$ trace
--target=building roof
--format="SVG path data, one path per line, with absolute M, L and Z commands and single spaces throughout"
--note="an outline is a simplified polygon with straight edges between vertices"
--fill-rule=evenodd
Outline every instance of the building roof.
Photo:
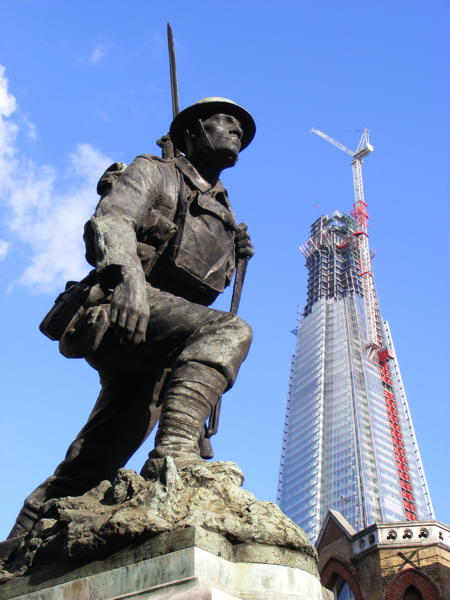
M 357 532 L 349 522 L 345 518 L 342 514 L 335 510 L 329 509 L 329 510 L 319 533 L 316 543 L 317 548 L 327 545 L 339 537 L 340 538 L 343 532 L 350 541 Z
M 438 544 L 450 549 L 450 526 L 435 520 L 417 521 L 408 521 L 384 523 L 375 523 L 359 531 L 355 530 L 345 518 L 338 511 L 329 510 L 319 534 L 316 544 L 318 551 L 344 535 L 349 541 L 352 551 L 352 556 L 355 557 L 374 548 L 391 546 L 400 547 L 406 547 Z

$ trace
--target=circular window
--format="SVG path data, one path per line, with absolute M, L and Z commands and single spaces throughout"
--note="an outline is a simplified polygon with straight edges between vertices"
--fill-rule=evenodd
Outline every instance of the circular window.
M 397 532 L 395 530 L 391 529 L 388 533 L 387 536 L 387 540 L 395 540 L 397 537 Z
M 402 539 L 411 539 L 413 537 L 413 533 L 411 529 L 405 529 L 402 537 L 404 538 Z

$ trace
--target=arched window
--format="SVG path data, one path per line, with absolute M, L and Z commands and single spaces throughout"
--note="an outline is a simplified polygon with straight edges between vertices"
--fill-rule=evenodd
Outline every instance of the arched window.
M 322 585 L 332 591 L 334 596 L 334 600 L 363 600 L 363 595 L 360 586 L 357 573 L 354 567 L 350 564 L 335 556 L 330 557 L 321 571 L 321 581 Z
M 355 600 L 355 597 L 349 586 L 347 582 L 340 578 L 336 582 L 333 589 L 334 595 L 334 600 Z M 414 598 L 410 600 L 415 600 Z
M 410 585 L 406 590 L 402 598 L 402 600 L 424 600 L 422 595 L 419 591 L 414 585 Z
M 386 590 L 385 596 L 386 600 L 439 600 L 440 596 L 438 588 L 428 576 L 418 570 L 409 568 L 401 571 L 391 579 Z

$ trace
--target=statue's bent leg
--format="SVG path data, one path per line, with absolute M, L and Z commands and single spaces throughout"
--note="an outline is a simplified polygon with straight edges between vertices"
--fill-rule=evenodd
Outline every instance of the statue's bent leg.
M 143 378 L 112 377 L 103 374 L 101 378 L 102 390 L 87 422 L 69 448 L 64 459 L 57 467 L 54 474 L 37 487 L 27 498 L 8 537 L 11 538 L 25 535 L 32 527 L 38 517 L 40 508 L 48 499 L 81 495 L 104 480 L 112 480 L 118 469 L 124 466 L 130 457 L 148 436 L 154 419 L 152 413 L 155 409 L 151 405 L 152 383 Z
M 174 459 L 190 460 L 200 460 L 199 440 L 205 421 L 226 387 L 227 382 L 224 376 L 215 369 L 197 362 L 190 362 L 177 366 L 172 373 L 169 384 L 163 408 L 155 441 L 155 449 L 151 454 L 151 458 L 162 458 L 170 454 Z
M 229 313 L 208 309 L 211 313 L 210 318 L 189 337 L 175 364 L 180 364 L 195 361 L 210 366 L 223 374 L 227 382 L 225 391 L 231 388 L 237 376 L 240 366 L 247 356 L 252 339 L 252 331 L 250 326 L 240 318 Z
M 200 460 L 198 441 L 206 419 L 224 391 L 232 386 L 240 366 L 247 354 L 251 341 L 251 328 L 240 319 L 230 314 L 210 310 L 210 318 L 190 336 L 174 365 L 168 384 L 156 439 L 156 444 L 141 472 L 145 476 L 147 472 L 152 472 L 152 459 L 164 457 L 170 455 L 179 463 Z

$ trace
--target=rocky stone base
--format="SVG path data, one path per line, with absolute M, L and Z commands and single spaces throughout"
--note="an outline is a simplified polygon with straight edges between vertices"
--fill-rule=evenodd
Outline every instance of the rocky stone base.
M 233 544 L 254 543 L 301 551 L 312 563 L 317 561 L 315 550 L 304 532 L 287 517 L 273 503 L 259 501 L 250 493 L 242 489 L 243 474 L 233 462 L 200 462 L 177 468 L 173 460 L 168 456 L 153 473 L 153 479 L 145 479 L 131 470 L 121 469 L 114 483 L 105 481 L 82 496 L 53 499 L 43 505 L 40 519 L 12 556 L 6 560 L 0 573 L 0 582 L 23 575 L 36 566 L 59 561 L 91 561 L 98 557 L 110 554 L 132 543 L 139 543 L 161 533 L 192 527 L 200 527 L 223 536 Z
M 83 496 L 49 500 L 42 508 L 39 522 L 13 553 L 8 542 L 0 544 L 0 556 L 5 556 L 1 575 L 0 597 L 5 599 L 48 600 L 70 599 L 83 600 L 108 600 L 114 598 L 140 598 L 184 600 L 229 599 L 320 599 L 322 595 L 317 573 L 317 555 L 306 534 L 272 503 L 259 501 L 250 493 L 242 489 L 243 474 L 233 462 L 201 462 L 177 467 L 169 456 L 145 479 L 129 469 L 120 470 L 114 483 L 103 482 Z

